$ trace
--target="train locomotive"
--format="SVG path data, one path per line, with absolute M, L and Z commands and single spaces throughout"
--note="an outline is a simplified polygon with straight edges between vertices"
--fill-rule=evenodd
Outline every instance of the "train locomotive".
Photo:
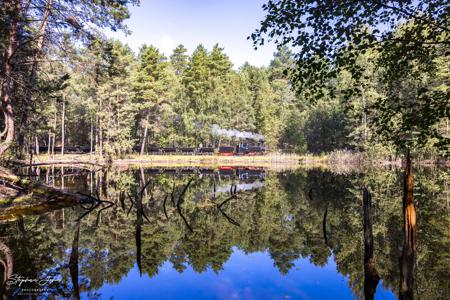
M 261 142 L 257 144 L 245 143 L 241 143 L 235 146 L 227 145 L 228 146 L 210 147 L 212 146 L 195 148 L 193 147 L 160 147 L 153 145 L 149 145 L 147 148 L 149 154 L 174 154 L 197 155 L 210 155 L 217 154 L 221 156 L 250 155 L 264 155 L 266 152 L 266 146 Z
M 148 154 L 170 154 L 193 155 L 212 155 L 217 154 L 221 156 L 239 156 L 264 155 L 266 152 L 266 147 L 262 141 L 256 144 L 254 143 L 241 143 L 237 145 L 227 145 L 216 147 L 209 146 L 205 147 L 184 147 L 186 146 L 179 147 L 161 147 L 149 144 L 146 149 Z M 81 154 L 90 152 L 91 148 L 88 146 L 67 146 L 63 149 L 65 153 Z M 42 146 L 38 148 L 40 153 L 44 153 L 48 152 L 48 146 Z M 54 146 L 54 153 L 61 153 L 61 147 L 59 146 Z M 139 152 L 141 148 L 137 146 L 132 150 Z M 35 151 L 35 147 L 30 147 L 30 151 Z M 92 151 L 95 151 L 95 147 L 93 147 Z
M 258 145 L 247 143 L 242 143 L 235 146 L 222 146 L 218 148 L 218 154 L 223 156 L 238 155 L 260 155 L 265 154 L 266 150 L 266 149 L 263 143 L 259 143 Z

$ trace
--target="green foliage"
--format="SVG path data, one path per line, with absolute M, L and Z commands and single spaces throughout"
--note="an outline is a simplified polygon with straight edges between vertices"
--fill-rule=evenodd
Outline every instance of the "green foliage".
M 6 151 L 13 138 L 17 143 L 17 151 L 19 156 L 27 152 L 30 142 L 37 138 L 43 140 L 42 136 L 46 134 L 55 141 L 57 121 L 56 115 L 50 116 L 46 107 L 51 104 L 60 110 L 57 103 L 67 87 L 58 83 L 58 78 L 62 78 L 67 74 L 77 73 L 77 49 L 74 45 L 87 46 L 102 38 L 100 33 L 103 29 L 128 31 L 123 21 L 129 17 L 128 6 L 140 4 L 138 0 L 84 1 L 79 0 L 69 1 L 48 1 L 34 0 L 26 1 L 15 0 L 11 1 L 2 1 L 0 12 L 0 71 L 2 75 L 2 88 L 1 95 L 3 112 L 8 108 L 9 114 L 2 114 L 1 121 L 8 126 L 6 138 L 1 151 Z M 45 128 L 46 123 L 51 125 Z
M 284 1 L 269 1 L 263 7 L 267 15 L 261 23 L 261 27 L 250 36 L 257 48 L 272 39 L 279 46 L 291 45 L 299 50 L 295 53 L 296 67 L 291 70 L 290 75 L 297 93 L 313 102 L 326 97 L 328 90 L 332 95 L 338 91 L 346 100 L 365 97 L 368 81 L 377 82 L 376 90 L 380 94 L 364 106 L 363 111 L 372 120 L 368 124 L 377 138 L 388 146 L 394 144 L 398 152 L 407 149 L 420 149 L 435 146 L 448 156 L 449 132 L 444 133 L 438 128 L 442 122 L 449 118 L 449 104 L 448 77 L 443 76 L 440 64 L 445 60 L 448 65 L 448 41 L 450 30 L 447 12 L 449 8 L 448 1 L 356 1 L 350 2 L 296 1 L 286 0 Z M 337 85 L 336 81 L 344 72 L 348 72 L 352 79 L 352 84 L 344 86 Z M 361 57 L 368 54 L 374 59 L 365 63 L 361 63 Z
M 180 44 L 173 50 L 173 54 L 170 56 L 170 60 L 171 64 L 175 71 L 176 75 L 181 75 L 183 72 L 187 67 L 188 55 L 186 54 L 187 50 L 184 46 L 184 45 Z
M 344 112 L 339 107 L 339 106 L 332 102 L 320 102 L 310 113 L 310 115 L 305 125 L 305 133 L 307 144 L 307 149 L 309 152 L 316 153 L 330 152 L 336 149 L 344 149 L 348 147 L 347 140 L 347 135 L 349 134 L 346 127 L 346 121 Z

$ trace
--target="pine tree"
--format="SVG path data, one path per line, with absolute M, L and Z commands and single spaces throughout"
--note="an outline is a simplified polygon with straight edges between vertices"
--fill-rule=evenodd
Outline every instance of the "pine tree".
M 224 48 L 220 48 L 218 44 L 215 44 L 209 56 L 209 66 L 211 74 L 212 75 L 210 76 L 223 78 L 231 70 L 232 66 L 232 64 L 228 56 L 223 52 Z
M 139 122 L 138 126 L 141 133 L 141 144 L 140 151 L 143 155 L 148 137 L 151 133 L 153 137 L 161 131 L 160 127 L 163 114 L 171 105 L 171 100 L 167 98 L 170 88 L 168 84 L 168 63 L 165 58 L 156 47 L 144 45 L 140 50 L 139 59 L 139 65 L 136 77 L 135 85 L 136 97 L 139 109 Z
M 182 81 L 186 89 L 186 95 L 190 102 L 190 108 L 192 108 L 195 113 L 199 113 L 207 108 L 206 99 L 207 95 L 210 90 L 210 83 L 209 78 L 210 74 L 209 69 L 209 58 L 208 53 L 206 49 L 203 45 L 199 45 L 195 50 L 190 58 L 187 69 L 185 70 Z
M 134 114 L 136 110 L 134 103 L 134 93 L 132 83 L 132 75 L 134 71 L 134 56 L 131 50 L 127 45 L 123 45 L 117 41 L 112 41 L 109 55 L 107 79 L 98 88 L 97 97 L 103 104 L 103 108 L 101 114 L 103 118 L 102 126 L 105 136 L 105 152 L 108 157 L 113 156 L 121 156 L 132 149 L 134 142 L 132 137 Z
M 184 71 L 187 67 L 188 61 L 187 49 L 183 46 L 185 45 L 180 44 L 173 50 L 173 54 L 170 57 L 170 61 L 175 72 L 178 76 L 182 75 Z

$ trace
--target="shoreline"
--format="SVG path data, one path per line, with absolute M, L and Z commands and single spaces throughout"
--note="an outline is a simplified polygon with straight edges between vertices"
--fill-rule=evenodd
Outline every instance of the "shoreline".
M 133 154 L 127 155 L 123 158 L 114 159 L 112 162 L 100 157 L 96 155 L 84 154 L 55 154 L 53 158 L 46 154 L 33 157 L 31 166 L 60 165 L 68 165 L 109 166 L 116 166 L 120 168 L 127 166 L 170 167 L 202 167 L 207 166 L 212 167 L 227 166 L 236 167 L 240 166 L 257 167 L 267 167 L 277 169 L 291 169 L 301 167 L 338 168 L 343 167 L 361 168 L 368 167 L 402 167 L 403 162 L 399 159 L 395 160 L 379 159 L 364 159 L 359 153 L 344 159 L 336 158 L 331 155 L 312 155 L 282 154 L 274 153 L 265 155 L 245 156 L 194 155 L 145 155 Z M 449 167 L 450 161 L 446 160 L 441 161 L 423 160 L 421 161 L 415 161 L 416 166 L 431 167 Z M 16 163 L 25 166 L 30 166 L 30 161 L 24 160 L 11 160 L 12 163 Z
M 86 154 L 64 154 L 66 155 L 57 154 L 53 159 L 48 157 L 48 155 L 42 155 L 33 157 L 33 166 L 52 164 L 78 164 L 107 165 L 109 164 L 122 166 L 125 165 L 144 165 L 163 166 L 168 165 L 191 166 L 220 165 L 239 166 L 243 165 L 248 166 L 281 165 L 300 165 L 302 160 L 302 156 L 290 154 L 275 154 L 252 156 L 229 156 L 207 155 L 142 155 L 134 154 L 121 158 L 115 159 L 111 162 L 97 156 Z M 29 165 L 31 162 L 24 160 L 14 160 L 24 165 Z

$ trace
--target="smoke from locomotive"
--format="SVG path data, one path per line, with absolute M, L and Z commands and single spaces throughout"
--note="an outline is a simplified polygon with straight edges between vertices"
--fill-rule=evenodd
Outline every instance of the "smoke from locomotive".
M 264 136 L 260 134 L 250 132 L 246 131 L 241 131 L 234 129 L 226 129 L 220 128 L 220 126 L 216 124 L 213 124 L 211 130 L 212 135 L 215 136 L 220 136 L 232 138 L 232 137 L 236 137 L 240 139 L 249 139 L 257 141 L 264 141 Z

